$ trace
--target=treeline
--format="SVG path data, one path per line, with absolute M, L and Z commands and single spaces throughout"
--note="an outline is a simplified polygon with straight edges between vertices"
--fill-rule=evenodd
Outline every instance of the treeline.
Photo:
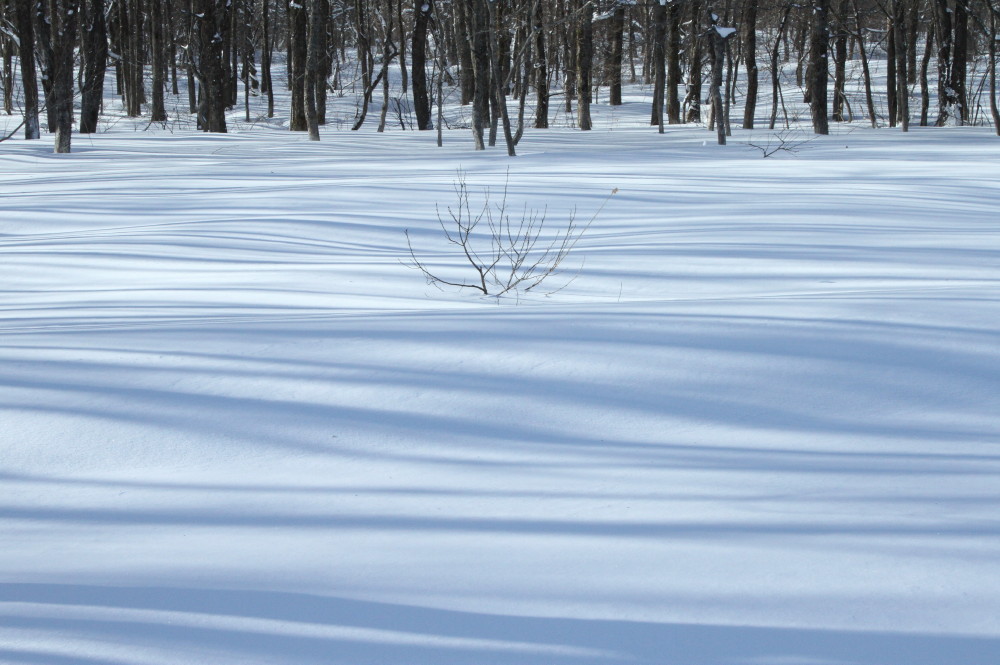
M 328 94 L 350 76 L 361 93 L 354 129 L 366 122 L 371 102 L 381 96 L 379 128 L 385 127 L 391 75 L 411 104 L 417 130 L 439 128 L 444 88 L 456 90 L 469 110 L 477 149 L 502 137 L 511 155 L 526 126 L 547 128 L 554 105 L 562 105 L 582 131 L 592 128 L 590 110 L 595 90 L 604 89 L 611 105 L 621 104 L 623 85 L 640 81 L 652 87 L 651 126 L 707 121 L 723 143 L 734 115 L 746 129 L 761 121 L 757 106 L 770 109 L 765 123 L 774 129 L 783 101 L 781 69 L 793 63 L 796 91 L 802 90 L 815 133 L 828 133 L 829 122 L 863 117 L 892 126 L 964 124 L 987 111 L 1000 133 L 996 94 L 996 56 L 1000 6 L 993 0 L 540 0 L 0 0 L 0 87 L 6 114 L 22 113 L 25 139 L 38 139 L 43 125 L 56 136 L 56 151 L 68 152 L 78 102 L 80 134 L 97 131 L 106 77 L 112 77 L 126 115 L 166 121 L 165 95 L 186 90 L 188 110 L 206 132 L 226 132 L 226 113 L 243 106 L 249 119 L 251 95 L 266 95 L 269 117 L 275 114 L 274 86 L 286 86 L 290 93 L 289 126 L 316 139 L 326 119 Z M 849 61 L 859 63 L 865 92 L 863 109 L 848 96 Z M 271 64 L 277 53 L 284 54 L 288 74 L 272 81 Z

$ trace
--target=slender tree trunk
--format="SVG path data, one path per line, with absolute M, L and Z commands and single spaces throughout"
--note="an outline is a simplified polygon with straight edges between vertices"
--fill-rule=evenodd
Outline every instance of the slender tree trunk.
M 475 21 L 473 13 L 477 11 L 475 5 L 478 0 L 472 0 L 468 2 L 458 2 L 453 4 L 455 19 L 455 28 L 458 60 L 460 73 L 459 80 L 461 88 L 461 102 L 463 106 L 474 102 L 476 83 L 476 66 L 473 55 L 475 40 L 473 29 Z
M 534 0 L 534 6 L 532 14 L 532 30 L 535 41 L 536 63 L 535 76 L 536 102 L 535 119 L 534 128 L 539 129 L 548 128 L 548 114 L 549 102 L 547 50 L 546 45 L 543 0 Z
M 165 122 L 167 118 L 164 100 L 166 66 L 165 59 L 165 52 L 163 40 L 164 23 L 163 16 L 163 0 L 147 0 L 150 8 L 150 41 L 152 69 L 151 122 Z
M 703 58 L 702 47 L 703 40 L 696 35 L 691 35 L 687 49 L 690 53 L 688 64 L 689 65 L 688 88 L 686 98 L 687 111 L 686 116 L 687 122 L 698 123 L 701 119 L 702 71 Z M 703 21 L 700 0 L 693 0 L 689 4 L 691 25 L 703 25 Z
M 322 44 L 320 33 L 325 27 L 320 0 L 311 0 L 309 7 L 307 32 L 308 36 L 306 59 L 306 72 L 304 90 L 304 108 L 309 141 L 319 141 L 320 139 L 316 100 L 316 87 L 317 79 L 316 72 L 319 68 L 320 51 Z
M 470 35 L 475 80 L 472 115 L 472 130 L 476 150 L 485 150 L 484 133 L 490 118 L 490 96 L 492 88 L 490 80 L 490 21 L 489 0 L 473 0 L 469 3 L 467 14 L 469 21 L 468 31 Z
M 769 130 L 775 129 L 777 115 L 780 98 L 780 86 L 781 74 L 779 58 L 782 41 L 786 33 L 789 16 L 792 9 L 792 4 L 787 4 L 782 14 L 782 16 L 770 55 L 771 81 L 772 96 L 771 103 L 771 111 L 769 123 Z
M 747 0 L 745 7 L 743 25 L 743 37 L 744 57 L 747 73 L 747 88 L 742 127 L 745 129 L 753 129 L 758 93 L 758 69 L 756 57 L 756 51 L 757 45 L 756 40 L 757 22 L 758 0 Z
M 271 73 L 273 41 L 271 33 L 271 0 L 262 0 L 262 20 L 263 42 L 261 56 L 262 79 L 261 84 L 262 89 L 267 95 L 268 118 L 274 118 L 274 96 L 272 72 Z
M 828 63 L 827 59 L 829 38 L 828 29 L 829 0 L 813 0 L 813 9 L 812 24 L 810 34 L 809 67 L 808 73 L 809 103 L 815 133 L 824 135 L 829 133 L 828 102 L 827 86 L 828 80 Z
M 390 95 L 389 66 L 397 52 L 392 41 L 393 27 L 392 23 L 394 4 L 394 0 L 384 0 L 383 13 L 382 66 L 380 76 L 383 94 L 377 133 L 384 133 L 390 102 Z
M 12 115 L 13 111 L 14 79 L 13 57 L 15 42 L 13 39 L 4 39 L 0 41 L 2 52 L 2 73 L 0 73 L 0 79 L 2 79 L 2 92 L 4 99 L 4 112 L 8 115 Z
M 855 39 L 857 45 L 859 58 L 861 62 L 865 91 L 866 103 L 868 114 L 872 128 L 877 128 L 877 116 L 872 88 L 872 80 L 867 52 L 861 15 L 858 4 L 858 0 L 852 0 L 854 12 L 856 32 Z
M 927 126 L 928 122 L 930 102 L 928 68 L 933 49 L 933 45 L 934 33 L 933 29 L 927 29 L 926 41 L 923 55 L 921 59 L 920 68 L 921 107 L 920 126 Z
M 499 33 L 500 20 L 497 5 L 490 1 L 488 6 L 489 14 L 489 26 L 488 43 L 490 47 L 489 54 L 492 83 L 492 103 L 495 107 L 503 131 L 508 157 L 516 156 L 511 124 L 506 103 L 506 86 L 505 77 L 501 64 L 501 58 L 498 51 L 502 42 Z
M 41 79 L 42 85 L 42 94 L 45 102 L 44 107 L 47 131 L 51 133 L 55 131 L 56 120 L 55 115 L 56 105 L 52 103 L 51 97 L 54 78 L 52 67 L 51 20 L 48 14 L 50 9 L 48 0 L 27 0 L 36 9 L 31 14 L 33 23 L 36 46 L 34 55 Z
M 228 99 L 222 46 L 224 32 L 228 30 L 227 0 L 194 0 L 194 17 L 196 22 L 197 56 L 196 70 L 199 82 L 199 125 L 204 131 L 222 133 L 227 132 L 225 112 Z
M 652 38 L 650 63 L 653 75 L 652 80 L 653 86 L 650 125 L 662 127 L 666 86 L 666 36 L 668 12 L 666 5 L 661 3 L 655 3 L 652 8 Z
M 886 99 L 890 128 L 897 126 L 899 117 L 898 98 L 897 68 L 899 60 L 897 56 L 897 31 L 894 29 L 890 7 L 890 15 L 887 20 L 886 41 Z
M 726 41 L 729 35 L 719 31 L 725 29 L 719 27 L 714 14 L 710 14 L 710 27 L 708 33 L 712 49 L 710 97 L 712 101 L 712 113 L 716 130 L 718 145 L 725 145 L 727 136 L 725 110 L 722 91 L 723 87 L 723 69 L 725 65 Z
M 906 13 L 906 0 L 894 0 L 893 31 L 895 35 L 896 55 L 896 93 L 898 120 L 901 130 L 905 132 L 909 129 L 909 100 L 907 68 L 908 60 Z
M 961 124 L 967 124 L 970 119 L 970 107 L 967 87 L 969 10 L 966 0 L 956 0 L 954 7 L 954 36 L 952 50 L 951 68 L 949 73 L 950 87 L 953 92 L 957 105 L 956 120 Z
M 935 12 L 935 26 L 937 38 L 938 92 L 939 110 L 935 125 L 944 126 L 958 102 L 955 92 L 950 83 L 952 48 L 953 39 L 952 28 L 952 12 L 948 4 L 948 0 L 932 0 Z
M 614 106 L 622 105 L 622 73 L 624 40 L 625 6 L 617 1 L 613 8 L 610 19 L 611 48 L 609 62 L 609 105 Z
M 682 77 L 681 60 L 681 5 L 677 2 L 671 2 L 667 7 L 666 63 L 665 67 L 666 77 L 664 94 L 665 98 L 665 110 L 668 124 L 681 124 L 681 105 L 679 97 L 679 89 Z
M 593 43 L 593 8 L 590 0 L 578 0 L 578 10 L 576 30 L 576 69 L 577 89 L 578 127 L 585 131 L 592 129 L 591 107 L 592 95 Z
M 289 125 L 290 131 L 308 131 L 309 125 L 307 114 L 306 87 L 309 76 L 308 63 L 309 18 L 307 9 L 304 5 L 305 0 L 289 0 L 287 7 L 289 49 L 290 53 L 289 70 L 291 101 Z
M 989 22 L 990 29 L 987 37 L 989 45 L 988 47 L 989 63 L 989 85 L 990 107 L 996 133 L 1000 137 L 1000 108 L 998 108 L 997 95 L 997 52 L 998 22 L 997 9 L 992 7 L 988 9 L 990 17 Z
M 50 56 L 52 80 L 52 92 L 49 103 L 53 105 L 55 143 L 54 152 L 59 153 L 69 153 L 71 149 L 71 137 L 73 120 L 74 66 L 74 51 L 79 14 L 78 0 L 48 0 L 49 6 L 48 18 L 51 30 L 51 39 L 52 51 Z
M 848 0 L 840 0 L 837 10 L 836 21 L 836 32 L 833 49 L 834 57 L 834 97 L 832 107 L 832 117 L 835 122 L 843 122 L 847 119 L 844 113 L 846 98 L 846 65 L 848 54 L 848 37 L 847 20 Z
M 428 130 L 433 129 L 433 123 L 431 117 L 432 112 L 426 73 L 426 54 L 428 27 L 433 15 L 433 0 L 414 0 L 414 26 L 412 34 L 411 55 L 411 65 L 412 95 L 418 130 Z
M 108 54 L 107 33 L 104 10 L 104 0 L 84 0 L 82 7 L 82 15 L 83 27 L 82 31 L 84 56 L 83 67 L 83 80 L 81 99 L 80 133 L 87 134 L 97 132 L 98 122 L 103 100 L 103 92 Z

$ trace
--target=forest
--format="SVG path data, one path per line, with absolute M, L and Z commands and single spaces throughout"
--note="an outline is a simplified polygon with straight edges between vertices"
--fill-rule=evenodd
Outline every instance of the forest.
M 286 87 L 288 128 L 318 140 L 331 94 L 352 94 L 358 99 L 351 129 L 373 122 L 423 130 L 441 129 L 443 99 L 454 94 L 469 111 L 469 124 L 477 150 L 502 139 L 511 155 L 526 128 L 547 129 L 553 109 L 560 105 L 580 130 L 592 129 L 590 106 L 601 93 L 611 107 L 622 104 L 622 85 L 641 83 L 650 87 L 650 126 L 703 123 L 724 143 L 734 122 L 745 129 L 789 124 L 786 96 L 808 106 L 808 131 L 827 135 L 830 122 L 867 120 L 874 127 L 992 124 L 1000 131 L 996 84 L 996 56 L 1000 6 L 989 0 L 652 0 L 177 0 L 0 0 L 0 87 L 4 114 L 24 116 L 17 132 L 36 140 L 44 129 L 55 135 L 55 152 L 69 152 L 72 132 L 95 133 L 108 95 L 113 94 L 127 117 L 167 122 L 166 96 L 186 97 L 186 109 L 205 132 L 227 132 L 227 115 L 242 109 L 250 120 L 252 96 L 266 96 L 268 117 L 275 115 L 275 87 Z M 844 86 L 855 76 L 863 82 L 864 96 L 853 103 Z

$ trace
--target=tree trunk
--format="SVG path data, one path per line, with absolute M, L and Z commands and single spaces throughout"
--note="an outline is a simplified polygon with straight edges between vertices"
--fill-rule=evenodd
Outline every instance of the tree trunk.
M 968 34 L 969 12 L 966 0 L 956 0 L 954 7 L 954 35 L 952 49 L 951 69 L 949 73 L 950 85 L 957 106 L 956 119 L 960 124 L 967 124 L 970 119 L 970 108 L 966 81 L 967 77 L 968 55 Z
M 316 85 L 317 79 L 316 72 L 319 67 L 320 51 L 322 43 L 320 31 L 325 30 L 324 19 L 320 0 L 311 0 L 309 8 L 307 32 L 308 36 L 306 59 L 306 72 L 304 90 L 304 109 L 309 141 L 319 141 L 320 139 L 316 100 Z
M 48 0 L 49 8 L 48 16 L 52 49 L 50 57 L 52 81 L 52 90 L 49 102 L 53 107 L 55 142 L 54 152 L 59 153 L 69 153 L 71 149 L 71 137 L 73 121 L 74 67 L 74 51 L 79 14 L 78 0 Z
M 682 77 L 681 60 L 681 3 L 673 2 L 667 6 L 667 29 L 665 53 L 666 57 L 665 69 L 666 73 L 665 92 L 665 110 L 668 124 L 681 124 L 681 106 L 678 92 Z
M 274 118 L 274 101 L 273 80 L 271 72 L 273 42 L 271 32 L 271 0 L 263 0 L 262 9 L 262 20 L 263 42 L 261 56 L 261 66 L 262 70 L 261 89 L 267 94 L 268 118 Z
M 610 19 L 611 47 L 608 65 L 609 71 L 609 105 L 614 106 L 622 105 L 622 73 L 624 40 L 625 6 L 616 1 Z
M 81 93 L 81 114 L 79 131 L 83 134 L 96 133 L 98 126 L 98 122 L 103 100 L 103 91 L 108 54 L 107 32 L 104 11 L 104 0 L 86 0 L 82 3 L 83 71 L 83 83 Z
M 1000 108 L 998 108 L 997 95 L 997 51 L 998 23 L 997 8 L 988 7 L 989 18 L 987 34 L 989 63 L 988 68 L 988 76 L 989 84 L 988 89 L 990 100 L 990 110 L 996 133 L 1000 137 Z
M 894 0 L 893 25 L 892 29 L 895 36 L 896 56 L 896 101 L 898 122 L 902 131 L 908 131 L 909 125 L 909 98 L 907 69 L 908 59 L 906 13 L 906 0 Z
M 833 49 L 834 57 L 834 97 L 832 107 L 832 117 L 835 122 L 843 122 L 847 120 L 844 113 L 846 98 L 846 65 L 848 54 L 848 39 L 847 18 L 848 0 L 840 0 L 837 11 L 836 20 L 836 32 Z
M 166 72 L 165 51 L 163 41 L 163 0 L 147 0 L 151 9 L 150 16 L 150 46 L 152 54 L 152 71 L 151 122 L 165 122 L 167 118 L 164 101 L 165 77 Z
M 948 4 L 948 0 L 932 0 L 935 12 L 935 27 L 938 45 L 937 50 L 938 80 L 938 100 L 939 104 L 938 117 L 935 124 L 941 126 L 945 125 L 958 101 L 949 83 L 949 78 L 951 71 L 952 43 L 953 38 L 952 29 L 952 12 Z
M 411 68 L 412 94 L 418 130 L 433 130 L 432 111 L 427 81 L 426 68 L 426 52 L 428 27 L 433 15 L 433 0 L 414 0 L 414 26 L 412 35 L 411 54 Z
M 858 49 L 858 53 L 862 66 L 863 79 L 865 87 L 866 104 L 869 117 L 872 128 L 877 128 L 877 114 L 875 109 L 873 92 L 872 91 L 872 81 L 862 25 L 861 15 L 858 4 L 858 0 L 852 0 L 854 10 L 855 24 L 856 30 L 855 39 Z
M 789 16 L 793 6 L 789 4 L 785 6 L 772 49 L 770 55 L 771 79 L 772 98 L 771 103 L 771 111 L 769 123 L 769 129 L 773 130 L 775 128 L 779 102 L 780 100 L 780 65 L 779 58 L 782 41 L 785 36 L 787 28 Z
M 473 56 L 473 51 L 475 40 L 472 27 L 475 22 L 472 14 L 477 11 L 474 7 L 476 0 L 469 2 L 458 2 L 453 4 L 455 11 L 455 29 L 458 60 L 460 73 L 459 80 L 461 88 L 461 102 L 463 106 L 473 103 L 475 94 L 476 66 Z
M 308 43 L 309 21 L 307 8 L 301 3 L 306 0 L 289 0 L 287 7 L 289 50 L 290 54 L 289 71 L 291 100 L 289 124 L 290 131 L 308 131 L 309 127 L 306 105 L 306 89 L 309 76 L 307 64 L 309 52 Z
M 195 65 L 199 86 L 199 98 L 198 102 L 199 126 L 203 131 L 221 133 L 227 132 L 225 112 L 229 93 L 226 88 L 222 44 L 222 35 L 228 29 L 227 10 L 227 0 L 194 0 L 193 5 L 195 10 L 194 17 L 196 24 L 197 61 Z
M 539 129 L 548 128 L 549 91 L 548 86 L 548 69 L 543 8 L 543 0 L 535 0 L 534 8 L 532 14 L 532 31 L 534 35 L 536 64 L 535 75 L 536 103 L 534 128 Z
M 810 39 L 808 78 L 809 102 L 814 131 L 817 134 L 824 135 L 829 133 L 828 104 L 827 84 L 828 80 L 828 66 L 827 57 L 829 41 L 828 26 L 829 0 L 813 0 L 813 12 Z
M 930 59 L 933 49 L 933 44 L 934 32 L 932 28 L 927 30 L 925 47 L 920 66 L 921 109 L 920 120 L 920 126 L 928 126 L 928 120 L 930 101 L 928 72 Z
M 691 35 L 687 51 L 690 51 L 689 65 L 688 88 L 685 103 L 687 107 L 686 120 L 693 123 L 701 122 L 702 66 L 702 39 L 695 35 Z M 691 9 L 690 21 L 692 25 L 702 25 L 701 0 L 693 0 L 689 5 Z
M 592 94 L 593 36 L 593 8 L 590 0 L 578 0 L 577 6 L 578 10 L 576 30 L 576 68 L 577 90 L 578 126 L 581 130 L 587 131 L 592 129 L 591 106 Z
M 889 120 L 889 124 L 891 128 L 896 126 L 899 118 L 898 99 L 897 67 L 898 63 L 897 52 L 897 33 L 894 28 L 890 8 L 890 15 L 887 22 L 886 39 L 886 102 Z
M 726 41 L 729 35 L 721 32 L 714 15 L 710 13 L 711 19 L 708 33 L 712 51 L 710 96 L 712 104 L 712 113 L 716 130 L 718 145 L 726 145 L 727 132 L 725 128 L 727 124 L 722 92 L 723 86 L 723 69 L 725 65 Z
M 662 127 L 663 119 L 666 84 L 666 35 L 668 11 L 666 5 L 662 3 L 654 3 L 652 10 L 652 38 L 650 62 L 653 74 L 652 80 L 653 86 L 650 125 Z
M 472 118 L 472 130 L 476 150 L 485 150 L 484 132 L 490 117 L 490 96 L 492 88 L 490 80 L 490 21 L 489 0 L 472 0 L 467 9 L 468 26 L 471 42 L 471 49 L 474 66 L 474 84 Z
M 744 39 L 743 43 L 744 51 L 744 57 L 747 73 L 747 87 L 743 121 L 742 125 L 744 129 L 753 129 L 758 91 L 758 69 L 756 57 L 756 39 L 758 0 L 747 0 L 745 8 L 743 25 Z

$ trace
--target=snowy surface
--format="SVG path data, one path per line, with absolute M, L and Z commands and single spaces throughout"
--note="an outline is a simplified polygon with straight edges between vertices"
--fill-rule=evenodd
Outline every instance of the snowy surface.
M 439 150 L 431 133 L 325 132 L 321 144 L 266 126 L 224 136 L 124 130 L 76 138 L 72 156 L 51 155 L 51 141 L 0 143 L 0 662 L 47 665 L 282 664 L 402 665 L 715 664 L 996 665 L 1000 646 L 1000 145 L 984 128 L 915 129 L 908 134 L 850 128 L 767 159 L 745 143 L 766 141 L 765 133 L 738 132 L 721 148 L 704 129 L 623 127 L 606 115 L 600 132 L 528 132 L 515 159 L 472 151 L 468 132 L 452 130 Z M 571 256 L 576 279 L 555 295 L 497 299 L 437 290 L 406 265 L 405 228 L 436 269 L 462 277 L 462 263 L 441 240 L 434 206 L 449 206 L 459 169 L 474 193 L 508 180 L 511 205 L 545 208 L 553 230 L 575 210 L 584 219 L 619 187 Z

